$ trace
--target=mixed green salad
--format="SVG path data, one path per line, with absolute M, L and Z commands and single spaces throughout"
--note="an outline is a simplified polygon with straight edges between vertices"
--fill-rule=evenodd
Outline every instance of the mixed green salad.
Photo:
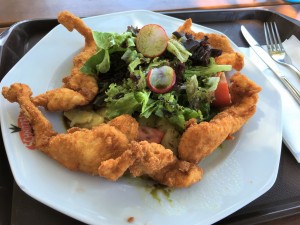
M 103 32 L 93 31 L 93 35 L 98 51 L 82 66 L 81 71 L 87 75 L 97 77 L 99 88 L 99 93 L 92 104 L 98 109 L 105 108 L 105 115 L 109 120 L 123 114 L 130 114 L 137 118 L 142 118 L 146 119 L 154 116 L 165 119 L 176 127 L 179 131 L 183 131 L 188 120 L 194 118 L 198 121 L 209 120 L 217 111 L 218 107 L 230 104 L 230 94 L 221 91 L 220 103 L 215 94 L 219 84 L 225 79 L 223 72 L 232 70 L 232 65 L 216 65 L 214 58 L 222 54 L 221 50 L 212 48 L 207 37 L 196 41 L 191 35 L 175 32 L 169 37 L 161 26 L 154 24 L 149 24 L 139 29 L 130 25 L 125 33 Z

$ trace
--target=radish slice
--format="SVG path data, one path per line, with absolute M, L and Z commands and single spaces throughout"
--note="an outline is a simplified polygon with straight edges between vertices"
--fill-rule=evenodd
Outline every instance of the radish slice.
M 137 50 L 141 53 L 146 57 L 154 58 L 155 57 L 159 56 L 166 50 L 168 43 L 168 37 L 164 29 L 160 26 L 156 24 L 148 24 L 141 28 L 137 36 L 136 43 Z
M 151 69 L 148 73 L 147 78 L 147 84 L 151 91 L 155 92 L 156 93 L 165 93 L 171 90 L 173 87 L 176 81 L 176 76 L 175 72 L 172 67 L 166 66 L 161 66 L 163 67 L 155 68 Z

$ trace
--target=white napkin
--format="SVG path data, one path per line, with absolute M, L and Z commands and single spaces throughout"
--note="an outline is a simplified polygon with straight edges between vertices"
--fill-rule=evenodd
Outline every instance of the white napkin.
M 279 92 L 281 96 L 283 109 L 282 113 L 283 131 L 283 140 L 286 145 L 299 163 L 300 163 L 300 106 L 285 87 L 268 67 L 253 50 L 252 48 L 240 48 L 244 55 L 254 62 L 263 73 Z M 283 42 L 283 45 L 288 54 L 291 58 L 294 66 L 300 69 L 300 42 L 295 36 L 291 36 L 290 38 Z M 295 73 L 295 72 L 288 68 L 277 63 L 280 70 L 282 74 L 286 76 L 296 88 L 300 91 L 300 80 Z M 265 45 L 263 48 L 267 49 Z

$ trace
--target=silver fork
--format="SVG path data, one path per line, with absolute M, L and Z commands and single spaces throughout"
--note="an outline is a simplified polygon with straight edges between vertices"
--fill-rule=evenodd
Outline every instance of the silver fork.
M 270 55 L 274 60 L 283 65 L 290 67 L 297 75 L 300 79 L 300 72 L 292 63 L 290 58 L 283 47 L 278 30 L 275 22 L 271 22 L 269 23 L 265 22 L 264 25 L 264 29 L 265 35 L 268 51 Z

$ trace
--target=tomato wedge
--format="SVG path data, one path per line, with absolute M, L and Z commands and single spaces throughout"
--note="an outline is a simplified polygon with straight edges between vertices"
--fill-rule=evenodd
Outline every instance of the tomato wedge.
M 157 129 L 146 126 L 139 126 L 138 135 L 137 140 L 139 141 L 143 141 L 143 140 L 147 141 L 151 143 L 152 142 L 157 143 L 161 143 L 162 139 L 165 133 Z
M 214 101 L 212 103 L 213 106 L 219 108 L 220 108 L 232 105 L 231 104 L 231 96 L 229 90 L 228 82 L 227 81 L 224 73 L 222 72 L 221 72 L 216 75 L 220 76 L 220 80 L 218 84 L 217 88 L 214 93 L 214 97 L 215 97 Z

